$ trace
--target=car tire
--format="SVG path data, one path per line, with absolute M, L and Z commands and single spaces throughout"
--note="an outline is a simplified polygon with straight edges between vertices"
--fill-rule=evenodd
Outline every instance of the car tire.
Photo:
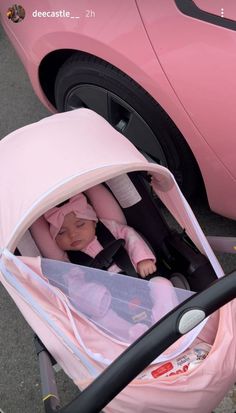
M 192 198 L 199 186 L 201 178 L 197 164 L 186 142 L 180 132 L 170 118 L 158 103 L 141 87 L 133 80 L 114 66 L 94 56 L 84 53 L 75 53 L 62 65 L 57 74 L 55 84 L 55 101 L 57 109 L 61 112 L 81 107 L 85 107 L 93 110 L 103 116 L 114 127 L 134 143 L 136 147 L 154 161 L 169 168 L 174 175 L 182 191 L 188 199 Z

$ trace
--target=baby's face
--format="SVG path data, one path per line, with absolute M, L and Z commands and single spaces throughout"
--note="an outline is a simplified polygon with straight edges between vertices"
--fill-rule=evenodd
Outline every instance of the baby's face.
M 71 212 L 65 216 L 63 224 L 58 234 L 55 239 L 59 247 L 63 250 L 80 250 L 84 248 L 94 239 L 95 235 L 95 222 L 93 221 L 80 218 L 77 218 L 73 212 Z

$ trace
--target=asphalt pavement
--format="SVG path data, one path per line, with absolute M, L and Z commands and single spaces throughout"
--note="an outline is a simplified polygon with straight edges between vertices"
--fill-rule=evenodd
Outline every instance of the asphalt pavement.
M 0 320 L 0 412 L 9 413 L 43 413 L 44 411 L 41 400 L 40 382 L 38 365 L 33 344 L 33 332 L 24 320 L 16 306 L 1 285 L 0 287 L 0 309 L 1 313 Z M 14 50 L 0 27 L 0 94 L 1 98 L 0 117 L 0 139 L 16 129 L 50 115 L 35 95 L 25 71 Z M 205 233 L 211 235 L 219 235 L 236 236 L 236 222 L 219 216 L 211 212 L 203 200 L 197 200 L 192 207 Z M 58 384 L 62 403 L 68 402 L 78 391 L 62 371 L 58 375 Z M 218 413 L 233 413 L 236 409 L 236 392 L 233 388 L 216 411 Z M 236 268 L 236 255 L 226 254 L 218 257 L 226 273 Z

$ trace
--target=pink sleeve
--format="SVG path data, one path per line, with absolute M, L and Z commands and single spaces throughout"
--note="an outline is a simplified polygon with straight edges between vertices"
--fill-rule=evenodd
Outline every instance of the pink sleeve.
M 105 220 L 101 220 L 112 233 L 116 239 L 121 238 L 125 239 L 125 248 L 127 251 L 131 260 L 135 267 L 136 267 L 139 262 L 146 259 L 150 259 L 156 262 L 156 258 L 151 250 L 146 243 L 138 233 L 132 228 L 126 225 L 120 224 L 115 221 Z

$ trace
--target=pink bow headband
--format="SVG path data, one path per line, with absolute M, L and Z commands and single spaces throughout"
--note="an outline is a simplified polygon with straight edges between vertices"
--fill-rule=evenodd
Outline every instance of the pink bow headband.
M 92 206 L 88 204 L 86 197 L 81 193 L 71 198 L 68 203 L 65 204 L 60 207 L 55 207 L 51 209 L 44 214 L 45 219 L 47 220 L 50 225 L 50 232 L 53 239 L 55 239 L 63 224 L 65 216 L 72 212 L 76 215 L 76 217 L 94 221 L 98 221 L 96 214 Z

